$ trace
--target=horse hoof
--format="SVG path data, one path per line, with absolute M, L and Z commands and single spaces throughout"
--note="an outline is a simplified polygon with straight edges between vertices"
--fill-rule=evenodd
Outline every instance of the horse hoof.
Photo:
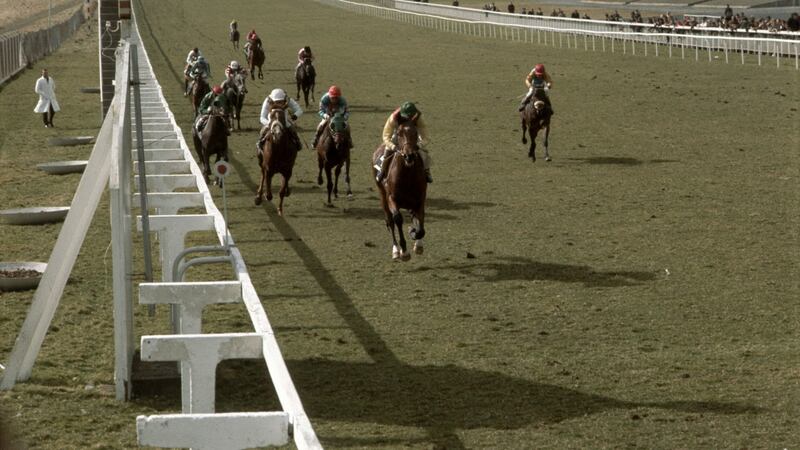
M 549 156 L 545 158 L 546 163 L 547 162 L 551 162 L 552 160 Z
M 267 201 L 272 201 L 273 197 L 273 195 L 272 194 L 268 194 L 266 197 Z
M 262 201 L 262 200 L 261 196 L 257 196 L 254 200 L 254 203 L 256 206 L 261 205 Z
M 402 261 L 409 261 L 411 258 L 411 253 L 409 252 L 404 252 L 406 253 L 402 253 L 401 258 Z
M 321 186 L 323 184 L 323 180 L 321 176 L 319 176 L 317 180 L 317 184 Z
M 415 254 L 420 255 L 422 255 L 424 252 L 424 247 L 419 245 L 415 245 L 413 248 Z
M 348 193 L 347 196 L 347 200 L 349 201 L 353 201 L 354 199 L 354 197 L 352 193 Z
M 324 204 L 326 205 L 325 206 L 329 208 L 334 208 L 334 204 L 332 202 L 328 202 Z

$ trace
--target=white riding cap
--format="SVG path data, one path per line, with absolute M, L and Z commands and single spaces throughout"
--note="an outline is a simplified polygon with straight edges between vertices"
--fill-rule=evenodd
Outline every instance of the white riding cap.
M 277 88 L 272 90 L 269 96 L 269 98 L 273 101 L 277 102 L 278 101 L 282 101 L 286 100 L 286 93 L 283 89 Z
M 234 60 L 235 61 L 231 61 L 230 66 L 232 69 L 237 70 L 239 69 L 239 64 L 238 62 Z

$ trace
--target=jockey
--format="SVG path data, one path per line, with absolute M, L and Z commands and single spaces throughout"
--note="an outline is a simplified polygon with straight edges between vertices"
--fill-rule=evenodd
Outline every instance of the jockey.
M 231 34 L 232 33 L 238 30 L 238 24 L 236 20 L 235 19 L 231 21 L 229 25 L 230 29 Z
M 198 134 L 201 133 L 208 119 L 208 115 L 211 113 L 212 108 L 221 108 L 225 116 L 227 117 L 230 111 L 230 109 L 227 96 L 224 95 L 222 87 L 218 85 L 215 85 L 210 92 L 206 94 L 202 100 L 198 109 L 198 116 L 195 125 Z M 230 135 L 229 130 L 227 135 Z
M 194 64 L 189 71 L 189 77 L 192 81 L 187 88 L 185 95 L 188 95 L 192 88 L 193 87 L 195 78 L 199 76 L 207 83 L 211 73 L 210 65 L 206 61 L 204 57 L 200 54 Z
M 246 35 L 247 42 L 244 47 L 244 51 L 246 55 L 248 55 L 249 49 L 252 45 L 256 45 L 257 48 L 262 48 L 262 42 L 260 37 L 259 37 L 256 32 L 254 28 Z
M 268 97 L 263 102 L 260 115 L 260 122 L 263 126 L 260 133 L 260 137 L 257 143 L 257 155 L 259 159 L 259 165 L 261 165 L 262 153 L 262 148 L 266 140 L 270 127 L 270 111 L 274 108 L 288 109 L 289 115 L 287 118 L 287 128 L 290 132 L 289 134 L 295 146 L 295 151 L 299 151 L 302 148 L 299 136 L 296 131 L 293 123 L 303 114 L 303 110 L 295 100 L 287 96 L 286 92 L 283 89 L 277 88 L 272 90 Z
M 188 78 L 190 78 L 190 72 L 197 59 L 201 56 L 201 54 L 198 47 L 194 47 L 187 55 L 186 62 L 184 71 L 185 79 L 185 92 L 188 92 Z
M 433 180 L 430 171 L 430 157 L 427 150 L 421 147 L 430 142 L 427 133 L 427 128 L 421 117 L 421 113 L 412 102 L 405 102 L 402 106 L 391 113 L 384 126 L 382 137 L 385 150 L 380 170 L 376 181 L 380 183 L 388 170 L 390 162 L 390 156 L 394 153 L 397 142 L 396 131 L 399 125 L 411 122 L 416 126 L 418 134 L 420 148 L 419 149 L 425 170 L 427 182 L 432 184 Z
M 226 78 L 222 83 L 223 93 L 230 85 L 238 94 L 238 88 L 235 81 L 235 76 L 238 74 L 244 74 L 244 70 L 238 62 L 234 60 L 225 68 L 225 72 Z M 242 77 L 242 92 L 246 94 L 247 90 L 245 84 L 246 77 Z
M 314 58 L 310 46 L 305 46 L 298 51 L 298 63 L 296 67 L 296 78 L 299 74 L 300 67 L 303 65 L 305 59 L 308 58 L 313 62 Z
M 529 89 L 519 108 L 519 111 L 523 111 L 533 94 L 535 89 L 539 88 L 543 88 L 548 91 L 552 86 L 552 80 L 549 74 L 547 73 L 543 64 L 536 64 L 534 68 L 527 76 L 525 80 L 525 84 Z M 545 92 L 544 96 L 545 102 L 551 113 L 553 113 L 552 106 L 551 106 L 549 97 Z
M 328 91 L 320 100 L 318 114 L 322 120 L 317 126 L 315 138 L 313 142 L 312 147 L 316 148 L 324 126 L 334 115 L 341 114 L 347 127 L 347 122 L 350 114 L 347 102 L 345 98 L 341 96 L 341 89 L 335 85 L 330 87 Z M 350 140 L 349 129 L 347 130 L 348 140 Z M 352 142 L 348 142 L 351 149 L 352 147 Z

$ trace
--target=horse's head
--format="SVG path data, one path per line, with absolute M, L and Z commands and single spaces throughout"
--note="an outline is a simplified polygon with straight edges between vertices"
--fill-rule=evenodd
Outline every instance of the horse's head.
M 397 132 L 397 138 L 398 142 L 397 149 L 398 153 L 402 156 L 406 165 L 413 165 L 418 157 L 419 147 L 419 138 L 417 130 L 415 126 L 411 124 L 403 124 L 398 127 Z
M 277 102 L 272 105 L 269 113 L 270 121 L 270 132 L 274 140 L 276 141 L 280 139 L 282 134 L 287 127 L 287 114 L 285 102 Z
M 309 57 L 305 57 L 303 60 L 303 64 L 307 66 L 308 66 L 312 64 L 312 59 Z
M 347 142 L 347 138 L 346 133 L 347 129 L 347 125 L 343 115 L 336 113 L 330 121 L 330 125 L 329 126 L 332 137 L 333 135 L 334 142 L 337 147 L 342 144 Z

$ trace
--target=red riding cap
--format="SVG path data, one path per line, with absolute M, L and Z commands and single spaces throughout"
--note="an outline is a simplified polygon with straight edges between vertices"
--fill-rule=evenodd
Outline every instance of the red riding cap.
M 341 95 L 341 91 L 339 87 L 334 85 L 329 88 L 328 93 L 329 97 L 340 97 Z
M 222 89 L 221 86 L 217 85 L 216 85 L 212 88 L 212 92 L 217 95 L 221 94 L 222 93 Z
M 534 68 L 534 74 L 536 74 L 538 76 L 543 75 L 545 72 L 545 68 L 543 64 L 536 64 Z

